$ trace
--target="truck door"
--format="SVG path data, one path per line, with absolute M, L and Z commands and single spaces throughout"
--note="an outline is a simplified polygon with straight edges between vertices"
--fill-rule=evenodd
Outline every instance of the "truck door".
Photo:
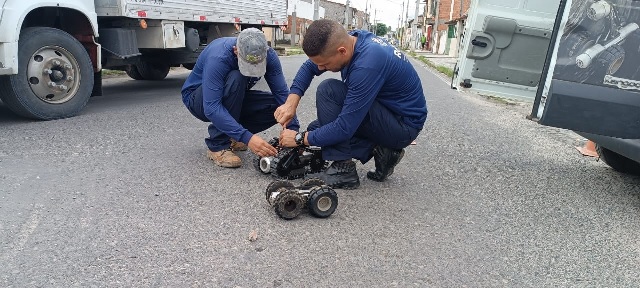
M 452 80 L 452 86 L 460 90 L 471 90 L 482 94 L 533 99 L 537 90 L 550 41 L 555 19 L 558 9 L 558 0 L 478 0 L 472 2 L 465 26 L 456 68 L 457 72 Z
M 545 64 L 544 85 L 536 97 L 531 117 L 539 119 L 540 124 L 573 130 L 581 134 L 586 133 L 594 137 L 603 136 L 630 139 L 640 139 L 640 0 L 562 0 L 560 4 L 559 15 L 553 33 L 552 50 Z M 640 159 L 640 149 L 634 152 L 630 147 L 627 153 L 633 154 L 635 159 Z M 627 143 L 640 143 L 634 140 Z

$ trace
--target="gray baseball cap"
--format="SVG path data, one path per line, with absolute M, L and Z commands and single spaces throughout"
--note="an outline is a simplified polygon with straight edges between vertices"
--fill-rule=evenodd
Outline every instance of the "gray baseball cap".
M 239 69 L 242 75 L 252 77 L 261 77 L 265 75 L 266 71 L 268 44 L 263 32 L 255 28 L 247 28 L 249 29 L 242 30 L 238 36 L 236 45 L 238 53 L 239 64 Z

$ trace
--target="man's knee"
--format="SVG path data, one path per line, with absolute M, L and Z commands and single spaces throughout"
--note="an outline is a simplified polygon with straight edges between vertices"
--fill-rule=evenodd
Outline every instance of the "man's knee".
M 346 86 L 342 81 L 335 79 L 326 79 L 320 83 L 317 90 L 316 101 L 319 101 L 320 99 L 325 100 L 329 98 L 335 99 L 339 94 L 343 99 L 346 95 Z M 345 95 L 340 95 L 344 93 Z

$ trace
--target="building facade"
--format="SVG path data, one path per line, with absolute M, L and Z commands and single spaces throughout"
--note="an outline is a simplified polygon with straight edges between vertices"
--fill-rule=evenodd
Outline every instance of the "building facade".
M 292 38 L 294 39 L 294 44 L 299 45 L 302 43 L 306 30 L 313 21 L 314 8 L 313 5 L 313 0 L 288 0 L 288 25 L 277 34 L 280 43 L 290 43 Z M 345 17 L 346 5 L 326 0 L 320 0 L 319 7 L 319 19 L 331 19 L 345 25 Z M 370 30 L 371 26 L 369 23 L 369 14 L 350 6 L 349 11 L 349 22 L 347 26 L 347 30 L 358 29 Z M 293 29 L 294 22 L 296 27 L 295 31 L 295 35 L 292 35 Z M 295 13 L 295 22 L 293 17 Z
M 461 36 L 463 31 L 464 25 L 471 2 L 471 0 L 425 0 L 424 15 L 426 15 L 425 19 L 423 33 L 428 36 L 428 49 L 434 53 L 450 55 L 457 58 Z

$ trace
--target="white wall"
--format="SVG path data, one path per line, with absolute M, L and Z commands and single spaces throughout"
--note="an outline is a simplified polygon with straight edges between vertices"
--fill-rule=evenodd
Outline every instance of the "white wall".
M 448 35 L 447 31 L 440 31 L 438 49 L 437 54 L 444 54 L 446 49 L 446 43 L 448 36 Z
M 302 18 L 306 19 L 313 20 L 314 8 L 312 3 L 305 2 L 297 0 L 290 0 L 288 8 L 288 15 L 292 15 L 295 8 L 296 15 L 298 18 Z M 324 18 L 325 12 L 325 8 L 319 6 L 318 14 L 320 19 Z

